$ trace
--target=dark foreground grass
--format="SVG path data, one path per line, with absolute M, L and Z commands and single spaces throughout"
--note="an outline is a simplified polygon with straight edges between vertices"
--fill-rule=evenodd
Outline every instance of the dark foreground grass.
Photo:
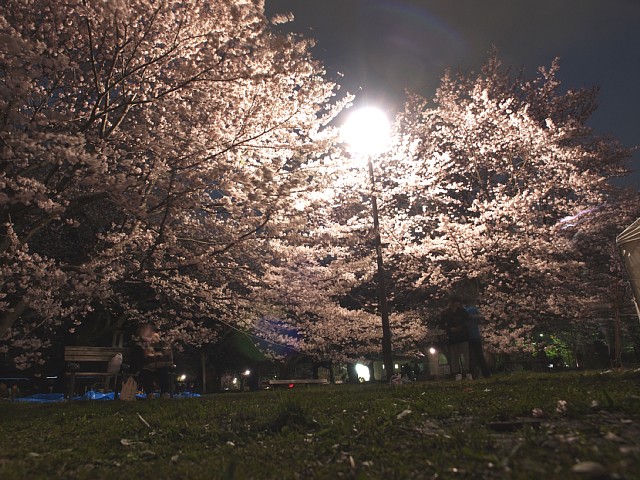
M 640 372 L 634 371 L 618 372 L 495 376 L 488 380 L 455 382 L 447 381 L 401 385 L 321 386 L 280 391 L 216 395 L 197 399 L 120 402 L 80 402 L 44 405 L 0 403 L 0 479 L 73 478 L 277 479 L 334 478 L 387 479 L 424 478 L 603 478 L 640 479 Z M 542 416 L 532 416 L 533 409 L 540 409 Z

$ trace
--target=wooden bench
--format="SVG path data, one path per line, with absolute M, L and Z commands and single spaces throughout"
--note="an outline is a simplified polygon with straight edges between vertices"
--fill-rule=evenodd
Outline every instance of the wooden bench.
M 328 385 L 329 381 L 325 378 L 319 379 L 285 379 L 269 380 L 265 382 L 267 387 L 280 387 L 285 386 L 289 388 L 293 388 L 297 385 Z
M 129 358 L 129 349 L 120 347 L 103 347 L 81 346 L 65 346 L 64 355 L 64 359 L 67 364 L 67 370 L 64 374 L 68 377 L 68 387 L 66 391 L 66 397 L 72 399 L 75 392 L 75 381 L 77 377 L 99 377 L 105 380 L 109 377 L 115 378 L 114 393 L 117 397 L 117 391 L 118 377 L 123 376 L 122 367 L 118 373 L 111 373 L 107 372 L 107 366 L 110 360 L 118 353 L 123 354 L 123 365 L 127 365 Z M 80 370 L 81 364 L 90 363 L 92 370 L 88 371 Z

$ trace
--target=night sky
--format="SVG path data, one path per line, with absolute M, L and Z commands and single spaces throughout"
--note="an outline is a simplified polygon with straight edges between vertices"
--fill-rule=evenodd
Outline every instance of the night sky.
M 390 117 L 402 107 L 405 88 L 431 98 L 445 69 L 468 71 L 479 69 L 493 45 L 498 49 L 500 58 L 516 72 L 523 68 L 526 78 L 534 77 L 538 66 L 549 66 L 554 57 L 560 57 L 560 78 L 565 89 L 600 85 L 599 106 L 590 123 L 599 133 L 612 135 L 629 148 L 640 144 L 640 0 L 347 0 L 266 0 L 268 14 L 291 12 L 296 20 L 283 27 L 316 39 L 315 57 L 323 61 L 329 77 L 357 96 L 356 103 L 373 103 L 387 110 Z M 640 188 L 640 149 L 634 155 L 630 166 L 636 173 L 623 183 Z

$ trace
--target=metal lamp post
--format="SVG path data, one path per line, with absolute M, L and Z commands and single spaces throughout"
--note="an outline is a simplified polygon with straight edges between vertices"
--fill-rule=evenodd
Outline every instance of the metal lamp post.
M 389 381 L 394 372 L 393 356 L 387 294 L 386 276 L 382 248 L 376 190 L 376 183 L 373 165 L 372 156 L 386 149 L 389 139 L 389 124 L 384 114 L 376 109 L 369 107 L 353 112 L 344 127 L 344 135 L 354 153 L 362 155 L 366 157 L 371 187 L 371 202 L 374 231 L 374 241 L 376 252 L 379 304 L 382 327 L 382 351 L 386 380 Z

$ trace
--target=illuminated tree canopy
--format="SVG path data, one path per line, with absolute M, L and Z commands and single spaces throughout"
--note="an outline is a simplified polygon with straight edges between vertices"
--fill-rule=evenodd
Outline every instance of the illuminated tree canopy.
M 432 104 L 419 96 L 411 96 L 397 122 L 397 144 L 384 163 L 387 230 L 391 253 L 397 262 L 395 270 L 397 295 L 413 290 L 429 292 L 425 315 L 433 319 L 447 295 L 458 290 L 479 302 L 490 323 L 487 331 L 496 349 L 503 350 L 519 347 L 530 327 L 550 318 L 575 319 L 590 315 L 585 305 L 608 293 L 591 289 L 590 273 L 603 270 L 593 257 L 594 250 L 612 242 L 601 231 L 608 228 L 613 232 L 626 222 L 636 203 L 611 184 L 613 177 L 625 175 L 629 152 L 612 139 L 598 136 L 586 124 L 595 108 L 597 89 L 561 91 L 557 61 L 532 80 L 512 76 L 493 53 L 480 73 L 444 77 Z M 576 248 L 576 230 L 589 241 Z M 599 233 L 592 229 L 599 224 Z M 580 217 L 581 221 L 568 221 Z
M 168 337 L 196 344 L 215 339 L 217 324 L 245 322 L 248 288 L 259 280 L 260 270 L 269 258 L 269 240 L 293 229 L 302 218 L 292 205 L 304 197 L 318 177 L 310 173 L 331 131 L 325 127 L 342 106 L 342 101 L 333 102 L 336 86 L 324 80 L 323 68 L 309 56 L 311 41 L 273 33 L 262 2 L 97 1 L 9 1 L 0 12 L 0 146 L 2 150 L 1 241 L 2 280 L 0 333 L 10 346 L 35 351 L 56 334 L 72 331 L 86 319 L 156 323 Z
M 42 360 L 42 349 L 90 324 L 114 329 L 149 321 L 161 330 L 168 341 L 198 346 L 215 343 L 223 329 L 238 329 L 277 345 L 285 344 L 316 359 L 343 360 L 376 356 L 380 350 L 368 181 L 365 171 L 349 163 L 333 122 L 352 97 L 337 97 L 338 87 L 311 56 L 312 40 L 276 32 L 272 25 L 291 20 L 287 17 L 265 18 L 263 1 L 82 1 L 6 0 L 0 13 L 0 276 L 0 349 L 13 352 L 19 367 Z M 479 74 L 445 75 L 432 103 L 412 94 L 396 120 L 392 145 L 375 163 L 385 256 L 389 262 L 394 348 L 413 353 L 434 333 L 433 324 L 448 293 L 462 287 L 477 298 L 490 322 L 487 332 L 495 350 L 517 348 L 541 318 L 575 319 L 584 316 L 585 305 L 605 296 L 612 282 L 624 283 L 612 261 L 610 233 L 637 216 L 637 197 L 612 186 L 611 179 L 624 174 L 629 152 L 613 140 L 596 135 L 586 124 L 595 107 L 597 89 L 561 91 L 556 61 L 532 80 L 512 76 L 492 54 Z

